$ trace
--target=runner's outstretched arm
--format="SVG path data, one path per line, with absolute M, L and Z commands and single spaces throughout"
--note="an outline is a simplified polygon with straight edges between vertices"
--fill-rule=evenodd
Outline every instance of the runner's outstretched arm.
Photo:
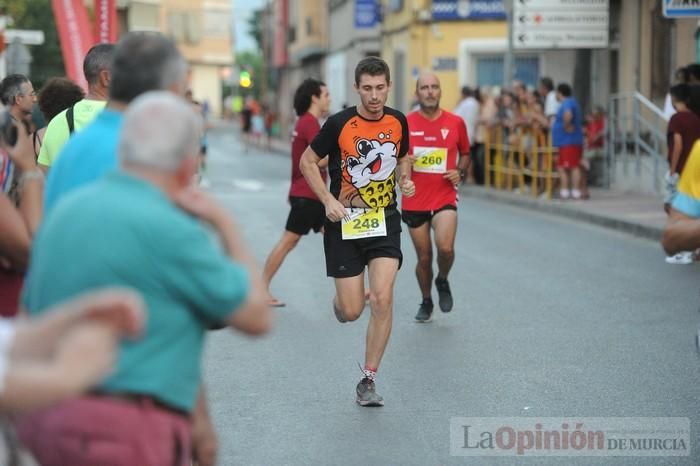
M 415 161 L 415 157 L 411 154 L 399 159 L 398 166 L 398 174 L 400 178 L 405 174 L 409 180 L 411 178 L 412 170 L 412 166 Z
M 469 152 L 465 152 L 467 153 L 461 153 L 460 156 L 459 160 L 458 167 L 461 171 L 466 172 L 468 171 L 471 164 L 471 156 Z
M 471 163 L 471 159 L 469 153 L 460 154 L 459 162 L 456 168 L 452 170 L 448 170 L 444 177 L 448 179 L 452 184 L 457 185 L 463 180 L 465 176 L 469 169 Z
M 319 163 L 322 159 L 309 145 L 302 155 L 299 166 L 301 171 L 309 186 L 324 205 L 326 209 L 326 215 L 328 219 L 334 222 L 339 221 L 348 215 L 343 205 L 331 194 L 322 178 L 320 172 Z
M 413 157 L 403 156 L 399 161 L 398 166 L 397 164 L 399 179 L 399 188 L 404 196 L 409 197 L 413 196 L 415 193 L 415 183 L 411 180 L 412 166 Z

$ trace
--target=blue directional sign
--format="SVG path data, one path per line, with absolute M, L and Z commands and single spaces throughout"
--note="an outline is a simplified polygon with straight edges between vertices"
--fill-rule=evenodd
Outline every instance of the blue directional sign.
M 663 15 L 668 18 L 687 17 L 700 17 L 700 2 L 689 0 L 663 0 Z
M 355 0 L 354 24 L 356 29 L 369 28 L 373 28 L 379 23 L 379 17 L 378 0 Z
M 433 0 L 432 5 L 432 16 L 434 20 L 506 20 L 506 12 L 503 0 Z

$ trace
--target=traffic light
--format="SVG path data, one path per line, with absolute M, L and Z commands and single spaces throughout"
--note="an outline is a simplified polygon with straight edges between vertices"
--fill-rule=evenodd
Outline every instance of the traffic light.
M 252 82 L 250 73 L 246 70 L 242 70 L 240 73 L 239 78 L 239 85 L 244 88 L 248 88 L 252 86 Z

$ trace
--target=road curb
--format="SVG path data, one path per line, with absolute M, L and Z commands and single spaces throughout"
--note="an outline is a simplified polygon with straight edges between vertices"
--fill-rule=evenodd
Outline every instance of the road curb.
M 663 229 L 655 227 L 644 225 L 621 219 L 581 210 L 553 201 L 534 199 L 519 195 L 476 186 L 462 186 L 460 192 L 465 196 L 518 207 L 567 218 L 599 226 L 659 242 Z

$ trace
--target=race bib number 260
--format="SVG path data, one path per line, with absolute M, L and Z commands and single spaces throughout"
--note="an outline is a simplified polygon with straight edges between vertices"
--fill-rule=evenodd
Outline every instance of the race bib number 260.
M 384 209 L 368 209 L 356 208 L 354 209 L 347 209 L 349 214 L 347 218 L 342 221 L 342 240 L 348 240 L 382 236 L 386 236 L 386 226 Z
M 414 150 L 414 155 L 416 159 L 413 170 L 417 172 L 432 173 L 445 173 L 447 170 L 447 151 L 445 148 L 415 147 Z

